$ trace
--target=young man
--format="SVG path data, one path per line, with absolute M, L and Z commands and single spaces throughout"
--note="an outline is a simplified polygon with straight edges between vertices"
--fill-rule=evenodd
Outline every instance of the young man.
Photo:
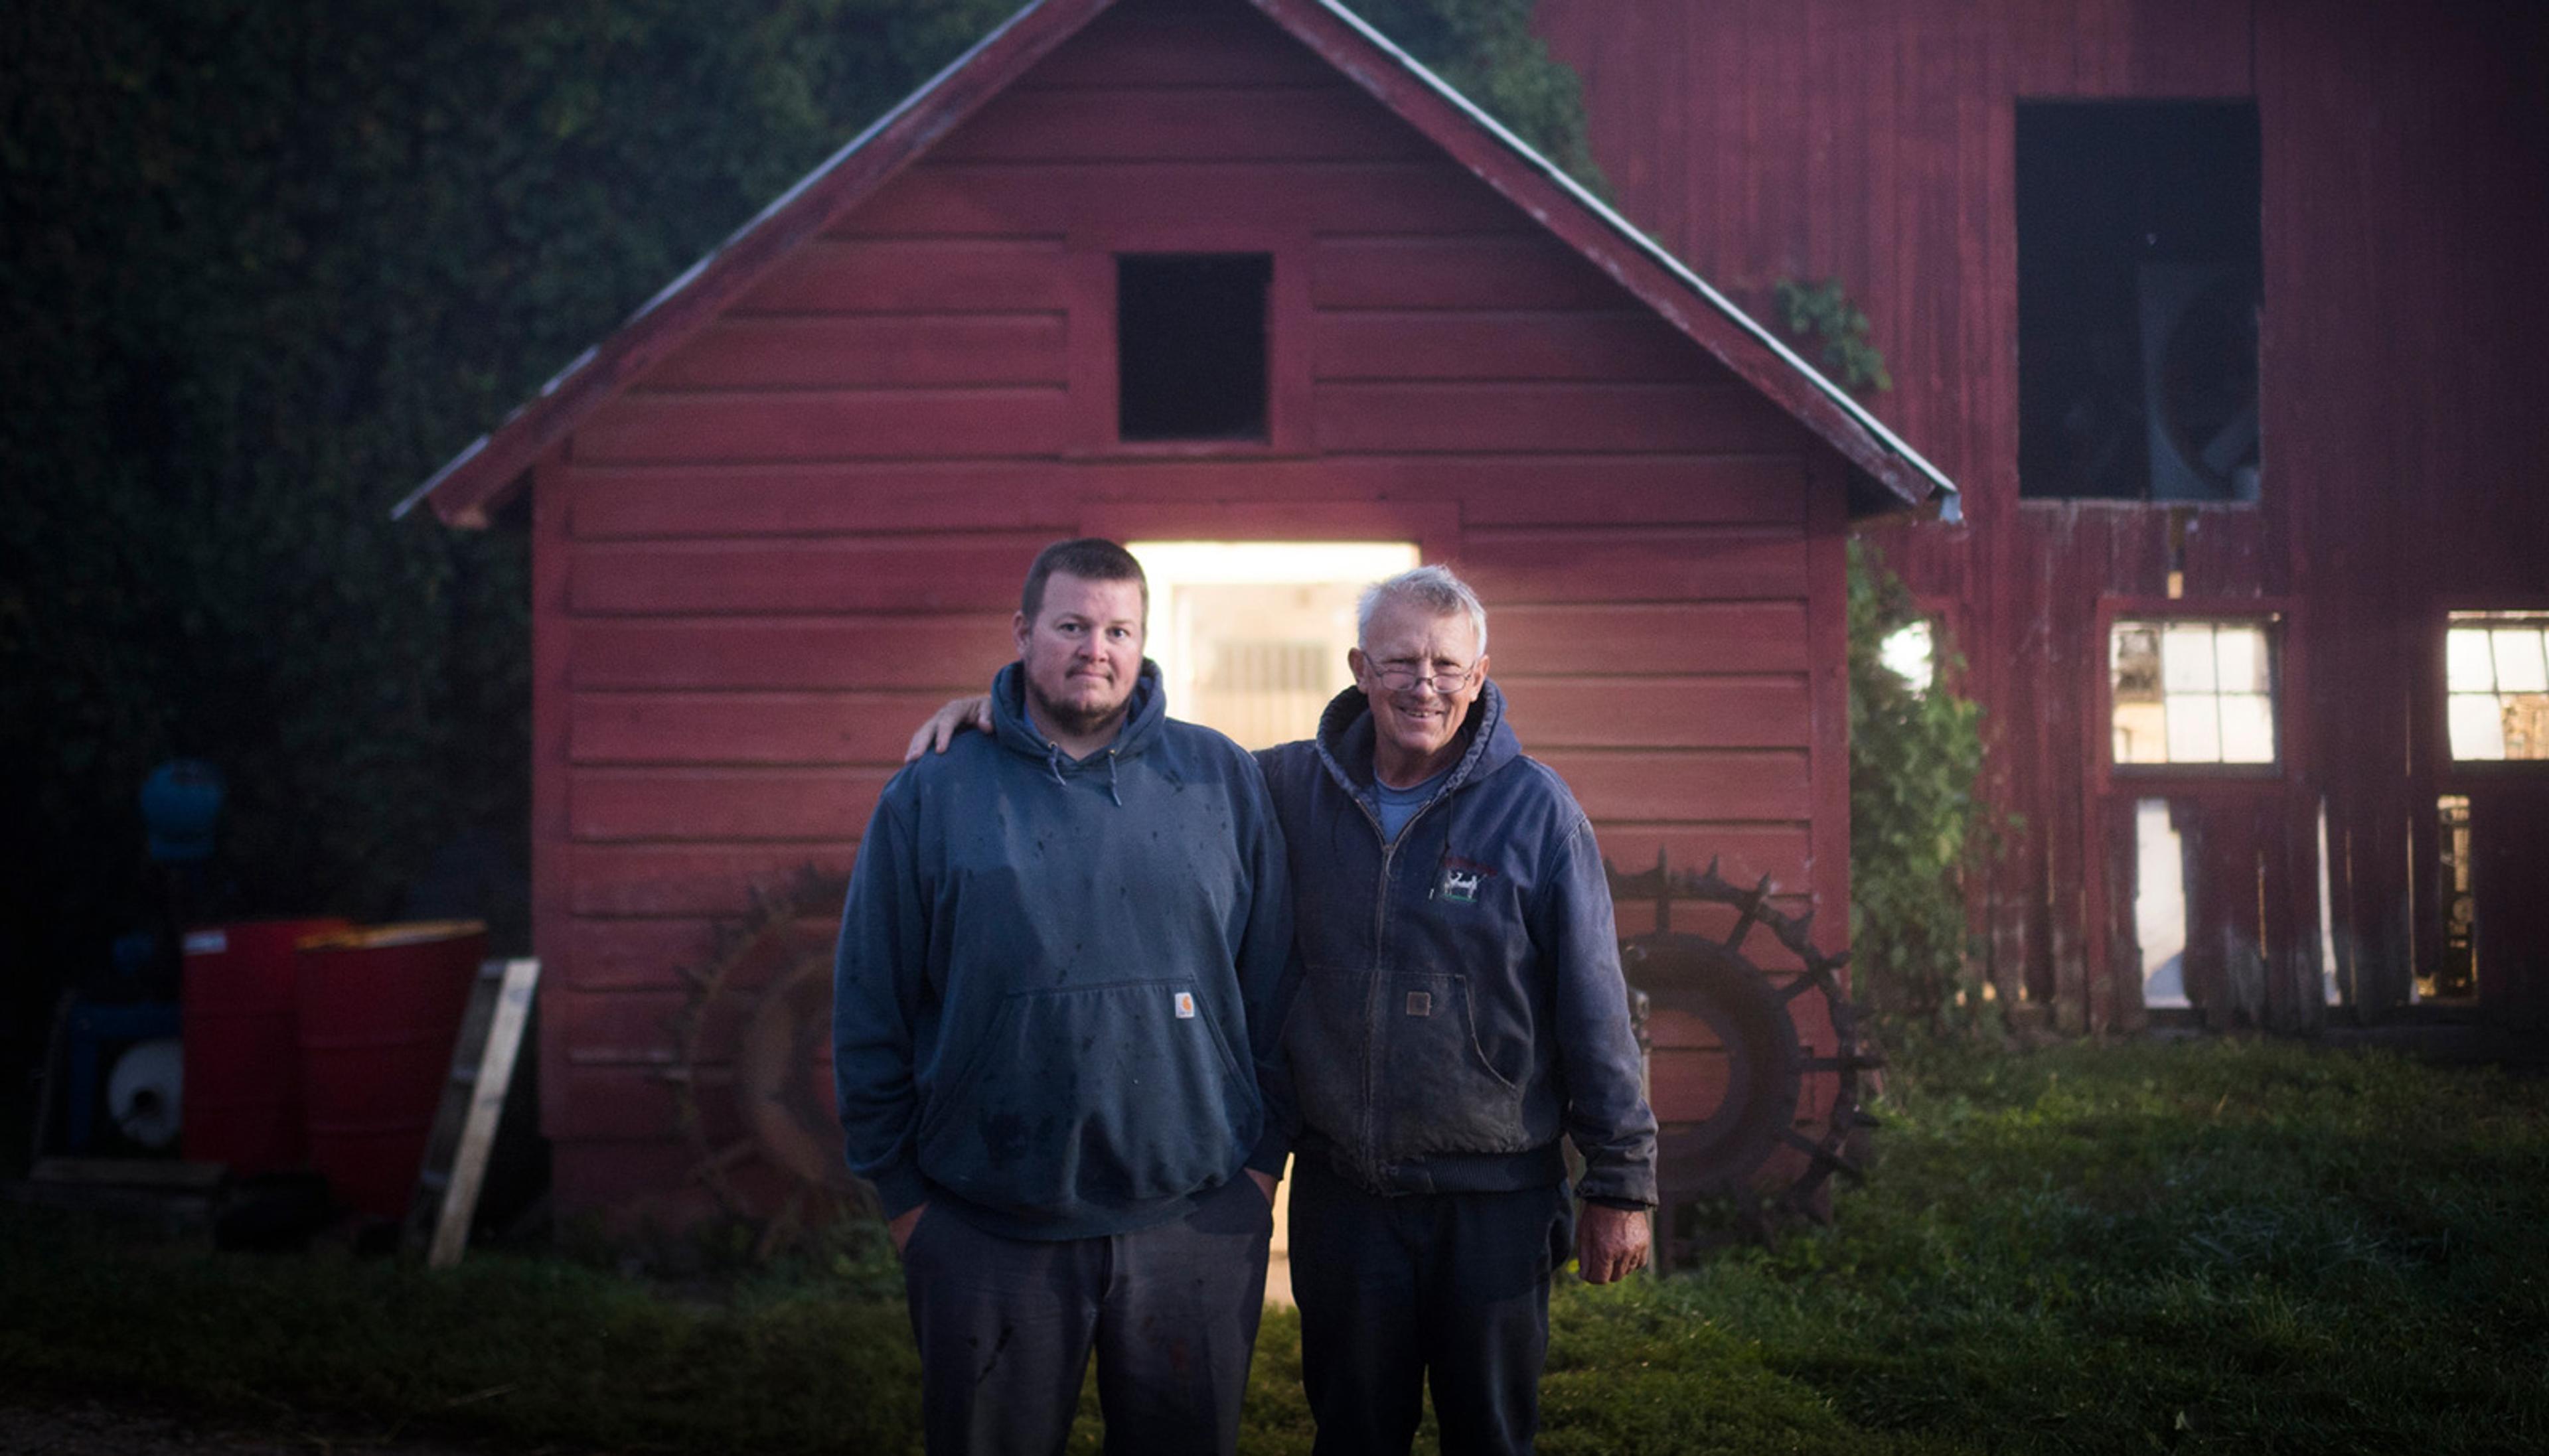
M 1283 1114 L 1269 1118 L 1256 1069 L 1274 1055 L 1290 931 L 1287 865 L 1258 764 L 1219 733 L 1167 719 L 1156 668 L 1142 658 L 1147 590 L 1137 563 L 1114 543 L 1086 538 L 1049 547 L 1029 571 L 1013 627 L 1019 658 L 992 682 L 990 731 L 908 767 L 888 784 L 859 849 L 838 949 L 834 1020 L 836 1084 L 850 1167 L 876 1186 L 900 1255 L 922 1360 L 925 1436 L 932 1453 L 1060 1450 L 1092 1348 L 1110 1452 L 1232 1451 L 1260 1310 Z

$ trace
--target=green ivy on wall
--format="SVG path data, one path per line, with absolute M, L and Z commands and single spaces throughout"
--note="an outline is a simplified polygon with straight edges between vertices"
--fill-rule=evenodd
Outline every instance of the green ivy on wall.
M 1989 820 L 1977 792 L 1983 756 L 1980 705 L 1951 690 L 1960 662 L 1934 623 L 1933 682 L 1917 684 L 1884 661 L 1885 642 L 1899 629 L 1922 619 L 1909 593 L 1871 543 L 1853 539 L 1848 554 L 1847 666 L 1849 700 L 1852 964 L 1857 994 L 1892 1024 L 1936 1032 L 1982 1024 L 1985 1010 L 1980 980 L 1970 970 L 1965 881 L 1989 838 Z
M 1838 277 L 1811 284 L 1792 278 L 1778 280 L 1773 289 L 1774 303 L 1788 331 L 1800 340 L 1815 339 L 1822 341 L 1817 362 L 1851 392 L 1891 390 L 1892 384 L 1882 356 L 1871 340 L 1868 316 L 1848 299 Z

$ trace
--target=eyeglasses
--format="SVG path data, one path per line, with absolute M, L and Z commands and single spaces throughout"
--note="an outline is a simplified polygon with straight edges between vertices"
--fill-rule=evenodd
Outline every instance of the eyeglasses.
M 1421 682 L 1428 682 L 1437 693 L 1448 696 L 1458 692 L 1467 685 L 1476 665 L 1470 665 L 1456 670 L 1423 674 L 1414 662 L 1401 661 L 1373 664 L 1373 671 L 1381 685 L 1389 690 L 1402 691 L 1412 689 Z

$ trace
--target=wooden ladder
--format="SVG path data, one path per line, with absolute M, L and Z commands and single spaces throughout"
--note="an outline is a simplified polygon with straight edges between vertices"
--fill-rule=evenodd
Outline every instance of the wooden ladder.
M 536 958 L 489 959 L 479 969 L 454 1047 L 450 1072 L 425 1153 L 417 1188 L 403 1231 L 403 1248 L 425 1246 L 427 1268 L 450 1268 L 460 1261 L 535 997 L 540 965 Z

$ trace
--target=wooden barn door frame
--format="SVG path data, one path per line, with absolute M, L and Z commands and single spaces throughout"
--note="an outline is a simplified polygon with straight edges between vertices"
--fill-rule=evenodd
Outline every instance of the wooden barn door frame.
M 2447 646 L 2450 614 L 2458 610 L 2549 615 L 2549 592 L 2483 593 L 2454 590 L 2430 595 L 2410 636 L 2417 659 L 2410 667 L 2410 870 L 2416 966 L 2440 961 L 2446 906 L 2440 891 L 2441 847 L 2436 801 L 2446 793 L 2470 799 L 2473 842 L 2488 823 L 2549 823 L 2549 762 L 2460 762 L 2452 757 L 2448 728 Z M 2469 1004 L 2423 1005 L 2413 1001 L 2414 965 L 2409 968 L 2401 1000 L 2391 1014 L 2440 1021 L 2477 1020 L 2495 1025 L 2549 1026 L 2549 952 L 2533 945 L 2507 968 L 2501 958 L 2493 975 L 2488 955 L 2487 883 L 2473 884 L 2481 918 L 2477 999 Z M 2478 855 L 2483 880 L 2489 864 L 2503 864 L 2509 857 L 2490 852 Z
M 2132 890 L 2118 856 L 2119 823 L 2142 797 L 2195 802 L 2214 812 L 2273 810 L 2263 817 L 2279 829 L 2283 850 L 2267 867 L 2268 902 L 2262 912 L 2272 951 L 2262 1004 L 2269 1025 L 2313 1025 L 2324 1016 L 2316 1002 L 2319 982 L 2316 972 L 2317 940 L 2314 797 L 2310 789 L 2306 612 L 2299 599 L 2287 596 L 2173 597 L 2102 592 L 2096 603 L 2080 668 L 2081 741 L 2087 799 L 2080 817 L 2081 910 L 2084 955 L 2087 960 L 2085 1024 L 2091 1031 L 2132 1031 L 2146 1024 L 2136 943 L 2128 932 Z M 2159 766 L 2119 770 L 2113 759 L 2113 690 L 2109 657 L 2114 625 L 2119 618 L 2212 620 L 2275 617 L 2273 676 L 2277 762 L 2268 766 Z M 2226 1009 L 2217 996 L 2205 1019 L 2214 1030 L 2227 1029 Z

